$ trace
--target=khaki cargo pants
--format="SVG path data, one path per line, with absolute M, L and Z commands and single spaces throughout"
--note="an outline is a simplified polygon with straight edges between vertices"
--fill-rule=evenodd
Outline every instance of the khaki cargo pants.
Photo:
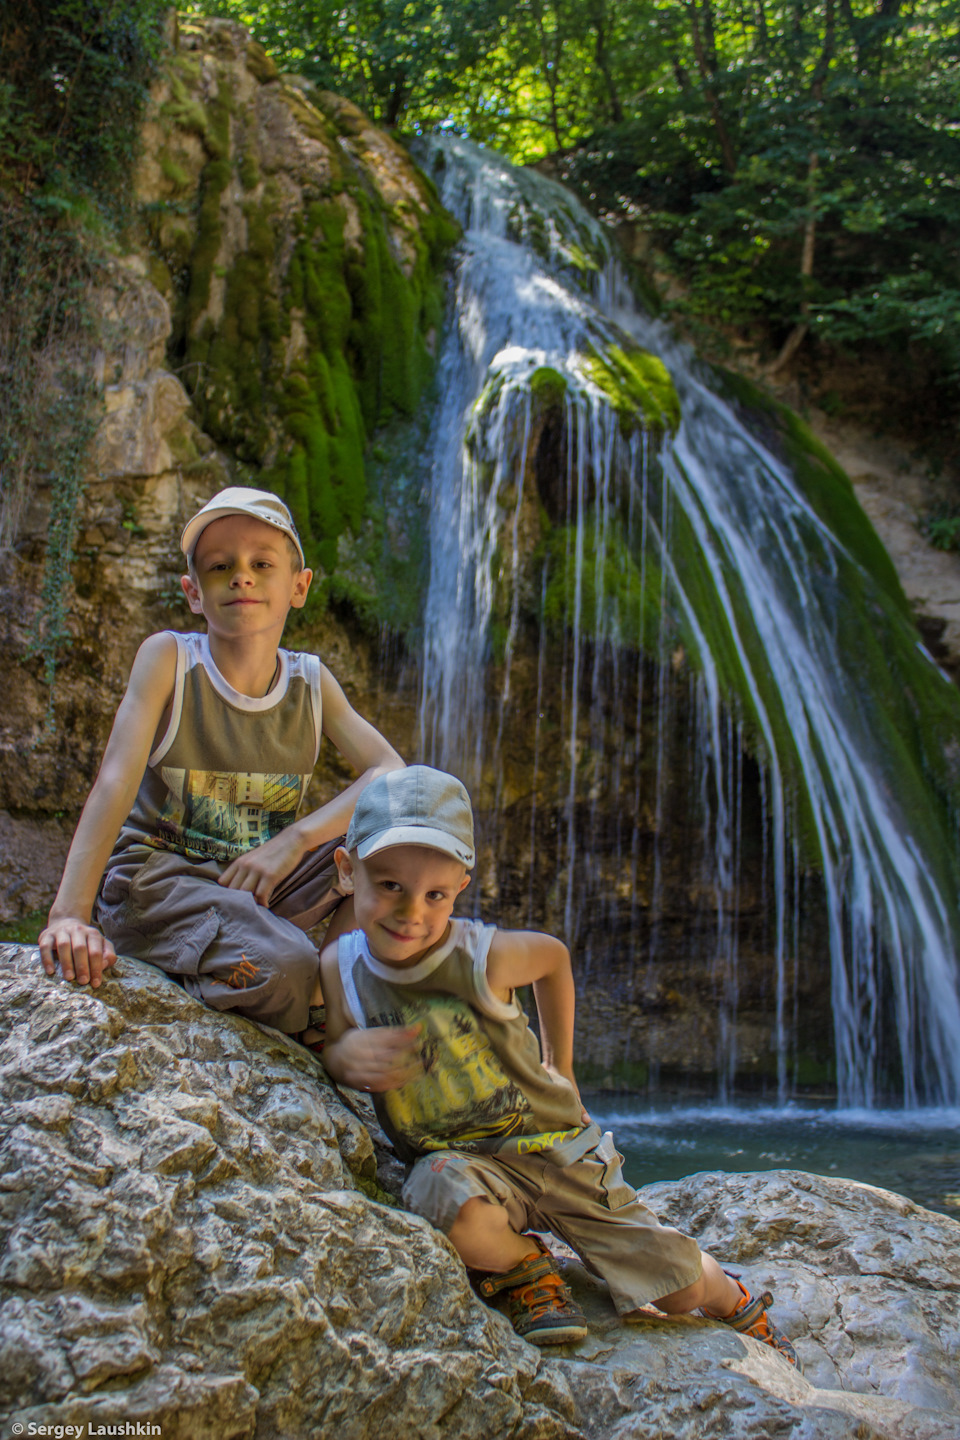
M 175 852 L 160 850 L 112 865 L 105 873 L 97 903 L 95 919 L 118 952 L 151 963 L 180 980 L 187 992 L 215 1009 L 235 1011 L 289 1034 L 308 1028 L 308 1005 L 318 977 L 318 950 L 304 932 L 335 909 L 341 899 L 333 857 L 341 837 L 308 854 L 276 890 L 268 908 L 257 903 L 251 893 L 219 886 L 218 878 L 228 866 L 214 860 L 195 864 Z

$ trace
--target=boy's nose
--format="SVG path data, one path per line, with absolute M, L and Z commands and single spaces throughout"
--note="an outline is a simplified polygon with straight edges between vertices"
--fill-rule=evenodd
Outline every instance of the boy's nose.
M 397 909 L 398 918 L 402 918 L 408 922 L 417 922 L 420 917 L 420 903 L 418 897 L 407 895 L 402 897 L 398 904 Z

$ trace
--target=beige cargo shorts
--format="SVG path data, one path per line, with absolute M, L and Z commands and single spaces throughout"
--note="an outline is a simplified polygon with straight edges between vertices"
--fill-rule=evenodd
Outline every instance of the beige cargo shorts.
M 619 1314 L 623 1314 L 692 1285 L 701 1275 L 701 1253 L 696 1241 L 671 1226 L 662 1225 L 622 1176 L 622 1158 L 616 1150 L 611 1132 L 605 1132 L 597 1145 L 576 1161 L 562 1166 L 550 1163 L 549 1153 L 521 1156 L 477 1155 L 445 1150 L 419 1158 L 412 1167 L 402 1191 L 403 1204 L 448 1234 L 462 1206 L 475 1196 L 506 1207 L 514 1231 L 550 1231 L 578 1254 L 588 1269 L 606 1281 Z

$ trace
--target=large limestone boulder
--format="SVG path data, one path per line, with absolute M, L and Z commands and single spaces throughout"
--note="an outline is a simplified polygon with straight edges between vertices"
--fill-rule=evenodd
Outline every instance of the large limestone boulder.
M 207 1011 L 151 967 L 125 959 L 96 993 L 48 980 L 30 950 L 8 946 L 0 959 L 1 1220 L 4 1248 L 0 1266 L 2 1425 L 160 1424 L 165 1440 L 205 1437 L 467 1437 L 563 1440 L 604 1435 L 620 1440 L 803 1437 L 807 1440 L 956 1440 L 960 1410 L 958 1224 L 881 1191 L 794 1173 L 742 1176 L 707 1175 L 648 1189 L 647 1198 L 752 1282 L 776 1285 L 779 1313 L 809 1366 L 806 1380 L 766 1348 L 702 1319 L 668 1320 L 652 1311 L 639 1325 L 620 1325 L 604 1288 L 569 1257 L 566 1271 L 589 1315 L 590 1336 L 582 1345 L 544 1355 L 517 1339 L 504 1318 L 478 1301 L 447 1242 L 382 1190 L 370 1135 L 309 1055 L 248 1021 Z

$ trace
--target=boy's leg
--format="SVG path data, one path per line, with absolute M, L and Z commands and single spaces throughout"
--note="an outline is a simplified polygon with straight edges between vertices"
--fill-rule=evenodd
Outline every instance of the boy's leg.
M 297 925 L 258 904 L 250 893 L 217 885 L 223 867 L 214 862 L 193 864 L 173 852 L 156 851 L 144 863 L 122 862 L 109 869 L 97 905 L 98 922 L 120 952 L 148 961 L 180 979 L 187 991 L 215 1009 L 235 1011 L 287 1033 L 297 1033 L 307 1028 L 310 1002 L 318 984 L 319 962 L 316 948 Z
M 271 911 L 305 930 L 317 924 L 339 906 L 344 897 L 339 888 L 339 879 L 334 857 L 337 848 L 341 846 L 345 837 L 340 836 L 307 853 L 295 868 L 274 890 L 269 907 Z
M 583 1340 L 587 1333 L 584 1316 L 572 1298 L 549 1251 L 538 1238 L 520 1233 L 529 1225 L 532 1211 L 521 1184 L 511 1183 L 494 1157 L 465 1156 L 447 1150 L 418 1160 L 409 1175 L 401 1195 L 405 1204 L 444 1231 L 468 1269 L 486 1274 L 477 1285 L 485 1299 L 503 1294 L 511 1322 L 518 1334 L 537 1346 Z
M 580 1255 L 589 1269 L 606 1281 L 619 1314 L 626 1314 L 663 1297 L 697 1292 L 702 1283 L 702 1255 L 695 1240 L 672 1227 L 661 1224 L 623 1177 L 620 1158 L 608 1132 L 594 1149 L 568 1166 L 557 1166 L 535 1155 L 503 1162 L 512 1178 L 519 1167 L 539 1189 L 534 1226 L 552 1231 Z
M 549 1228 L 578 1252 L 588 1267 L 607 1282 L 619 1314 L 628 1316 L 650 1301 L 670 1315 L 699 1310 L 765 1342 L 799 1368 L 797 1355 L 789 1341 L 770 1320 L 765 1307 L 773 1301 L 768 1294 L 756 1300 L 710 1256 L 701 1252 L 693 1239 L 660 1222 L 642 1203 L 622 1175 L 622 1162 L 608 1132 L 594 1150 L 567 1168 L 540 1163 L 533 1157 L 503 1163 L 512 1173 L 518 1165 L 541 1170 L 542 1197 L 538 1204 L 537 1228 Z
M 346 837 L 340 836 L 305 855 L 299 865 L 275 889 L 269 907 L 271 911 L 305 930 L 330 917 L 323 944 L 331 942 L 353 927 L 353 897 L 344 897 L 339 888 L 339 878 L 334 856 Z M 308 1022 L 297 1036 L 303 1044 L 321 1054 L 325 1039 L 325 1010 L 318 968 L 313 989 L 309 998 Z

